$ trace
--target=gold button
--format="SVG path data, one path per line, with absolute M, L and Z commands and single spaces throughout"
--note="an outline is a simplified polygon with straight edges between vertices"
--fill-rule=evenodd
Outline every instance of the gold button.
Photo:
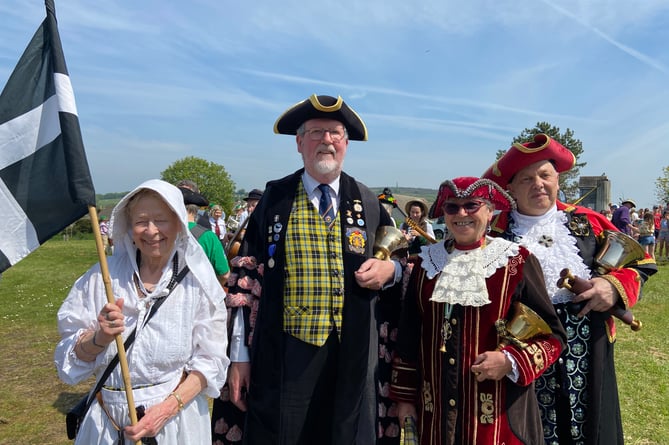
M 456 403 L 454 399 L 450 399 L 449 401 L 449 405 L 452 407 L 453 407 L 457 404 Z
M 452 357 L 451 359 L 450 357 L 449 362 L 450 365 L 454 365 L 455 363 L 455 361 Z
M 451 323 L 452 325 L 456 325 L 457 323 L 457 319 L 453 318 L 452 320 L 451 318 Z

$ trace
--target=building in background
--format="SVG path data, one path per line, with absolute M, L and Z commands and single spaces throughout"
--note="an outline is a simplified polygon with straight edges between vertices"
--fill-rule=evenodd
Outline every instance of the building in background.
M 597 211 L 608 210 L 611 199 L 611 184 L 609 180 L 604 174 L 600 176 L 581 176 L 579 179 L 579 187 L 580 197 L 576 202 L 577 204 L 591 209 Z

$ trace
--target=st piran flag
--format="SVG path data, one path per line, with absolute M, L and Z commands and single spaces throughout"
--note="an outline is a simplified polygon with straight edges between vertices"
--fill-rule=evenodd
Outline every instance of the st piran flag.
M 58 31 L 53 0 L 46 0 L 46 17 L 30 42 L 0 95 L 0 273 L 18 262 L 49 239 L 86 214 L 89 206 L 95 206 L 95 193 L 84 149 L 73 92 L 65 62 Z

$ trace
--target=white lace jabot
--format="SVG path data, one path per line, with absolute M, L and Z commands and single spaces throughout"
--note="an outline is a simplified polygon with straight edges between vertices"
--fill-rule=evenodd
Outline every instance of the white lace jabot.
M 576 241 L 567 227 L 568 217 L 565 213 L 554 208 L 540 216 L 523 215 L 515 211 L 510 212 L 513 221 L 512 232 L 521 238 L 519 243 L 535 255 L 541 264 L 546 286 L 553 303 L 562 303 L 570 301 L 573 297 L 573 293 L 566 289 L 558 289 L 557 282 L 560 277 L 560 273 L 563 268 L 569 268 L 574 275 L 587 279 L 591 278 L 591 271 L 585 264 L 580 256 Z
M 487 238 L 485 247 L 466 251 L 454 249 L 452 253 L 448 253 L 445 247 L 445 243 L 434 244 L 422 247 L 422 251 L 419 255 L 422 259 L 422 266 L 428 278 L 433 278 L 441 272 L 430 300 L 435 302 L 478 307 L 490 303 L 486 285 L 485 279 L 493 275 L 498 268 L 506 266 L 509 257 L 516 256 L 519 251 L 519 245 L 500 238 Z

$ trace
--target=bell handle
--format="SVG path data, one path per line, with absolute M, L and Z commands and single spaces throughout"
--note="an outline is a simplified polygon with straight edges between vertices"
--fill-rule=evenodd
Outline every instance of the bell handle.
M 576 294 L 579 294 L 593 287 L 592 284 L 588 281 L 582 278 L 575 276 L 567 267 L 560 272 L 560 278 L 557 283 L 557 286 L 561 288 L 566 288 Z M 619 319 L 626 324 L 629 325 L 632 331 L 639 331 L 642 327 L 642 322 L 634 317 L 633 313 L 629 310 L 618 306 L 614 306 L 608 310 L 611 315 Z

